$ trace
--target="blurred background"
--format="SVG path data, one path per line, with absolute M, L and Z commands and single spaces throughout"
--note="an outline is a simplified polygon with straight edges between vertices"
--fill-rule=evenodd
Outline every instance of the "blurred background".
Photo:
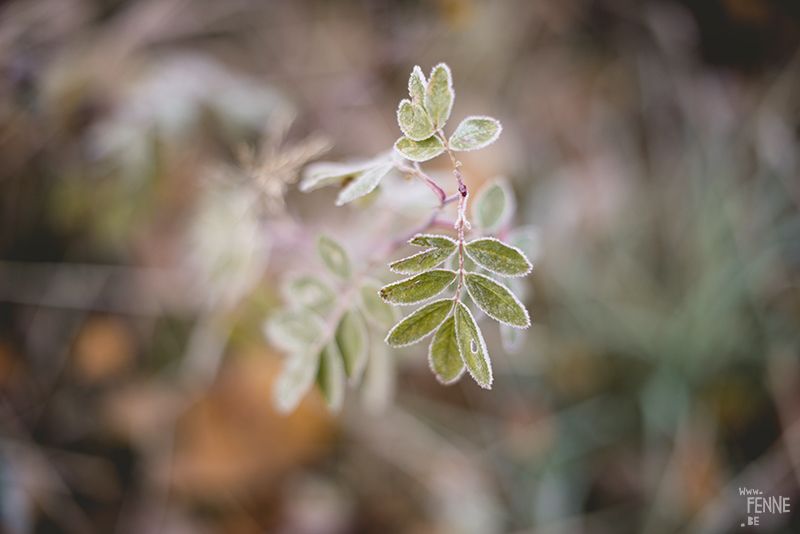
M 7 533 L 318 533 L 798 533 L 800 496 L 800 151 L 800 4 L 789 0 L 406 0 L 402 1 L 22 0 L 0 2 L 0 531 Z M 425 345 L 394 352 L 373 351 L 383 363 L 372 391 L 349 391 L 342 415 L 330 415 L 316 391 L 288 418 L 273 411 L 271 386 L 284 357 L 262 337 L 263 318 L 283 304 L 286 272 L 314 264 L 313 237 L 321 227 L 346 244 L 357 262 L 368 256 L 370 226 L 358 208 L 334 208 L 334 188 L 301 194 L 294 183 L 307 161 L 372 157 L 400 137 L 395 112 L 414 64 L 426 72 L 443 60 L 453 69 L 456 97 L 452 121 L 474 114 L 500 118 L 505 128 L 497 144 L 461 159 L 470 190 L 499 174 L 508 177 L 517 195 L 516 223 L 538 225 L 542 250 L 526 283 L 532 323 L 516 355 L 503 352 L 496 325 L 484 326 L 496 374 L 492 391 L 482 390 L 468 377 L 452 387 L 439 386 L 427 367 Z M 790 499 L 789 513 L 749 513 L 743 488 Z

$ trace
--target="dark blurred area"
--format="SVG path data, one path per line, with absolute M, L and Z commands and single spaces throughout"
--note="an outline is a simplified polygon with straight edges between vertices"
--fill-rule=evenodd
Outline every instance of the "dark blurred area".
M 0 531 L 7 533 L 233 533 L 330 534 L 355 533 L 798 533 L 800 488 L 800 4 L 792 0 L 401 1 L 25 0 L 0 3 Z M 316 391 L 289 417 L 274 413 L 271 389 L 284 357 L 264 340 L 261 322 L 282 303 L 284 274 L 313 261 L 313 233 L 323 227 L 345 240 L 358 259 L 365 222 L 354 209 L 333 207 L 334 192 L 298 193 L 296 177 L 309 160 L 369 157 L 388 148 L 400 135 L 394 114 L 414 64 L 426 71 L 442 60 L 451 66 L 455 81 L 454 121 L 472 113 L 496 116 L 505 126 L 500 140 L 485 151 L 464 154 L 464 179 L 472 190 L 497 175 L 507 175 L 517 192 L 517 223 L 540 227 L 541 255 L 526 283 L 532 323 L 518 354 L 503 354 L 496 327 L 485 328 L 496 374 L 493 391 L 483 391 L 469 380 L 444 388 L 431 375 L 422 346 L 388 354 L 393 374 L 379 391 L 349 393 L 342 415 L 330 415 Z M 790 499 L 787 513 L 752 512 L 743 488 Z

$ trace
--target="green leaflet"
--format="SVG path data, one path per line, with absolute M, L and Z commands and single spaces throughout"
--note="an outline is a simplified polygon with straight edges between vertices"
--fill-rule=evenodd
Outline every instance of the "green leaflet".
M 289 298 L 293 303 L 299 307 L 308 309 L 322 316 L 326 315 L 333 309 L 337 297 L 335 291 L 325 282 L 316 276 L 308 275 L 304 275 L 293 279 L 289 282 L 287 290 Z
M 492 378 L 492 370 L 483 336 L 469 309 L 462 303 L 458 301 L 455 312 L 455 329 L 458 346 L 461 357 L 471 375 L 480 386 L 487 389 L 491 389 Z
M 433 158 L 443 153 L 445 149 L 443 143 L 436 135 L 420 141 L 415 141 L 406 137 L 402 137 L 395 143 L 394 148 L 404 157 L 410 160 L 422 162 Z
M 385 157 L 368 160 L 344 163 L 332 162 L 319 162 L 308 165 L 303 172 L 303 177 L 299 187 L 300 191 L 305 192 L 309 192 L 325 186 L 343 182 L 346 179 L 357 175 L 367 170 L 375 167 L 386 161 Z
M 527 311 L 515 296 L 506 287 L 483 275 L 476 273 L 467 273 L 465 277 L 465 284 L 471 298 L 479 308 L 492 318 L 504 324 L 519 328 L 526 328 L 531 325 Z
M 494 142 L 499 136 L 503 128 L 497 120 L 489 117 L 481 117 L 473 116 L 465 119 L 461 122 L 452 135 L 449 142 L 451 149 L 458 151 L 468 151 L 482 148 Z
M 409 95 L 413 104 L 422 104 L 424 99 L 425 89 L 427 85 L 427 82 L 423 73 L 419 66 L 415 66 L 410 76 L 408 85 Z
M 441 235 L 416 234 L 409 242 L 410 244 L 418 246 L 427 246 L 439 248 L 453 248 L 457 247 L 457 242 L 451 238 Z
M 382 284 L 376 280 L 370 278 L 365 280 L 359 289 L 362 307 L 365 312 L 365 318 L 379 328 L 389 328 L 394 325 L 398 318 L 398 310 L 384 301 L 378 294 Z
M 493 231 L 510 220 L 516 208 L 513 191 L 505 178 L 498 178 L 483 185 L 477 192 L 472 211 L 473 220 L 483 229 Z
M 452 86 L 452 76 L 449 68 L 445 63 L 441 63 L 433 68 L 424 96 L 424 106 L 432 120 L 435 128 L 440 129 L 444 126 L 450 115 L 454 98 L 454 94 Z
M 354 178 L 339 194 L 335 202 L 335 206 L 340 206 L 351 201 L 364 196 L 370 193 L 377 187 L 380 182 L 393 168 L 393 162 L 387 162 L 380 165 L 370 168 Z
M 454 271 L 442 269 L 435 269 L 420 274 L 385 286 L 380 290 L 379 295 L 387 302 L 398 305 L 406 305 L 418 303 L 433 297 L 442 291 L 455 280 L 457 275 Z
M 316 376 L 316 381 L 331 410 L 337 413 L 341 409 L 343 402 L 345 390 L 345 368 L 342 357 L 336 344 L 331 342 L 327 344 L 320 354 L 318 372 Z
M 400 347 L 412 344 L 424 338 L 436 329 L 445 319 L 449 313 L 452 307 L 452 299 L 441 299 L 426 305 L 420 308 L 399 322 L 388 334 L 385 341 L 390 345 L 394 347 Z
M 343 360 L 347 377 L 356 384 L 360 379 L 367 361 L 368 353 L 368 346 L 367 329 L 363 319 L 356 310 L 347 310 L 343 315 L 337 327 L 335 339 Z
M 477 265 L 502 276 L 522 276 L 528 274 L 532 267 L 523 253 L 518 249 L 508 245 L 496 239 L 487 237 L 473 240 L 465 246 L 466 253 Z
M 311 351 L 309 346 L 293 354 L 288 358 L 274 388 L 274 402 L 279 412 L 284 413 L 289 413 L 293 411 L 313 385 L 318 372 L 320 357 L 320 353 Z
M 434 128 L 430 118 L 420 102 L 415 104 L 405 99 L 400 102 L 397 113 L 398 124 L 405 135 L 410 139 L 416 141 L 421 141 L 430 137 L 434 134 Z
M 331 238 L 323 234 L 318 237 L 317 244 L 317 250 L 322 261 L 332 274 L 341 279 L 346 280 L 350 277 L 351 269 L 349 257 L 343 248 Z
M 430 367 L 439 382 L 446 385 L 456 382 L 461 376 L 465 369 L 464 361 L 461 357 L 458 346 L 455 328 L 455 321 L 453 316 L 449 316 L 445 321 L 437 330 L 430 345 L 428 357 Z
M 269 340 L 279 349 L 291 352 L 303 350 L 313 343 L 323 332 L 325 325 L 321 318 L 311 311 L 305 310 L 276 314 L 267 320 L 265 326 L 265 332 Z
M 417 274 L 432 269 L 440 264 L 456 251 L 454 246 L 449 248 L 436 248 L 426 251 L 421 252 L 409 257 L 390 264 L 389 267 L 393 272 L 400 274 Z

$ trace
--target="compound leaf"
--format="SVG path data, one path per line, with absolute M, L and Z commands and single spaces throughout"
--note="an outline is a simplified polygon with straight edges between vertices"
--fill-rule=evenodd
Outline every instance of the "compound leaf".
M 453 316 L 449 316 L 445 321 L 437 330 L 430 345 L 428 357 L 431 370 L 433 371 L 438 381 L 445 385 L 453 383 L 459 379 L 465 370 L 464 362 L 459 351 L 455 329 L 455 321 Z
M 265 326 L 265 333 L 268 339 L 278 348 L 289 352 L 295 352 L 307 348 L 322 334 L 325 325 L 321 318 L 311 311 L 305 309 L 296 311 L 277 314 L 267 320 Z
M 356 384 L 360 379 L 367 361 L 368 351 L 368 342 L 366 325 L 358 312 L 354 310 L 347 310 L 343 315 L 336 329 L 335 339 L 343 360 L 346 374 Z
M 356 176 L 338 195 L 335 204 L 339 206 L 366 195 L 372 192 L 378 185 L 383 178 L 392 170 L 393 166 L 392 162 L 386 162 L 369 169 Z
M 458 245 L 456 241 L 446 236 L 440 235 L 416 234 L 409 242 L 410 244 L 418 246 L 427 246 L 439 248 L 454 248 Z
M 512 217 L 516 207 L 513 192 L 508 183 L 504 178 L 499 178 L 485 184 L 477 193 L 477 198 L 473 205 L 473 218 L 480 227 L 487 230 L 492 231 L 504 224 Z
M 349 258 L 343 247 L 327 235 L 322 234 L 318 237 L 317 244 L 317 250 L 323 263 L 331 273 L 342 280 L 346 280 L 350 277 L 351 271 L 351 267 Z
M 387 303 L 378 295 L 381 285 L 377 280 L 371 279 L 366 279 L 358 290 L 361 298 L 361 303 L 367 319 L 369 321 L 381 328 L 389 328 L 394 325 L 398 318 L 398 312 L 396 308 Z
M 477 265 L 502 276 L 522 276 L 528 274 L 533 267 L 520 250 L 496 239 L 487 237 L 473 240 L 465 246 L 466 253 Z
M 427 84 L 424 74 L 419 66 L 415 66 L 409 79 L 409 94 L 412 104 L 419 104 L 423 103 L 425 91 Z
M 449 248 L 436 248 L 426 251 L 421 252 L 407 258 L 389 264 L 389 268 L 394 272 L 400 274 L 417 274 L 432 269 L 440 264 L 456 251 L 454 246 Z
M 488 117 L 483 117 L 473 116 L 465 119 L 461 122 L 452 135 L 449 142 L 451 149 L 458 151 L 469 151 L 482 148 L 494 142 L 499 136 L 502 130 L 501 124 L 495 119 Z
M 313 385 L 318 372 L 320 357 L 319 352 L 312 352 L 308 346 L 304 349 L 291 355 L 287 360 L 275 386 L 273 399 L 277 410 L 283 413 L 289 413 L 293 411 Z
M 531 325 L 527 311 L 524 307 L 508 288 L 483 275 L 476 273 L 466 273 L 465 283 L 470 296 L 475 303 L 481 310 L 494 319 L 504 324 L 519 328 L 526 328 Z
M 415 141 L 406 137 L 402 137 L 395 143 L 394 147 L 401 155 L 409 160 L 423 162 L 431 159 L 443 153 L 445 149 L 443 143 L 437 136 L 434 135 L 426 139 L 419 141 Z
M 385 341 L 390 345 L 394 347 L 400 347 L 412 344 L 424 338 L 436 329 L 445 319 L 450 312 L 452 305 L 452 299 L 441 299 L 425 305 L 406 317 L 396 325 L 392 329 L 388 334 Z
M 413 103 L 406 99 L 400 102 L 397 114 L 398 123 L 405 136 L 414 141 L 422 141 L 432 136 L 435 130 L 430 118 L 425 110 L 420 103 Z
M 449 67 L 443 63 L 439 63 L 432 71 L 424 96 L 424 106 L 432 120 L 435 128 L 440 129 L 444 126 L 450 115 L 454 98 L 451 73 Z
M 454 271 L 443 269 L 436 269 L 384 286 L 379 293 L 380 297 L 387 302 L 397 305 L 406 305 L 418 303 L 433 297 L 442 291 L 455 280 L 457 275 Z
M 458 301 L 455 312 L 455 329 L 458 347 L 462 359 L 471 375 L 480 386 L 487 389 L 491 389 L 492 375 L 491 366 L 483 336 L 469 309 L 462 303 Z
M 316 381 L 329 407 L 333 411 L 338 412 L 343 404 L 345 389 L 345 367 L 342 357 L 336 344 L 331 342 L 325 346 L 320 355 L 318 372 L 316 376 Z
M 322 316 L 327 315 L 333 308 L 335 304 L 337 296 L 335 291 L 325 282 L 316 276 L 308 275 L 304 275 L 293 279 L 289 282 L 287 290 L 289 298 L 293 303 L 299 307 L 308 309 Z

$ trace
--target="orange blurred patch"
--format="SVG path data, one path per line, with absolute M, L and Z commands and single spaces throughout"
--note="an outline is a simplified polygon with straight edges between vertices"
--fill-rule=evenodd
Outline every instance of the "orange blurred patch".
M 97 383 L 118 377 L 130 368 L 135 356 L 135 343 L 132 334 L 121 320 L 111 317 L 94 317 L 89 319 L 84 323 L 79 332 L 72 348 L 72 366 L 78 380 L 90 383 Z

